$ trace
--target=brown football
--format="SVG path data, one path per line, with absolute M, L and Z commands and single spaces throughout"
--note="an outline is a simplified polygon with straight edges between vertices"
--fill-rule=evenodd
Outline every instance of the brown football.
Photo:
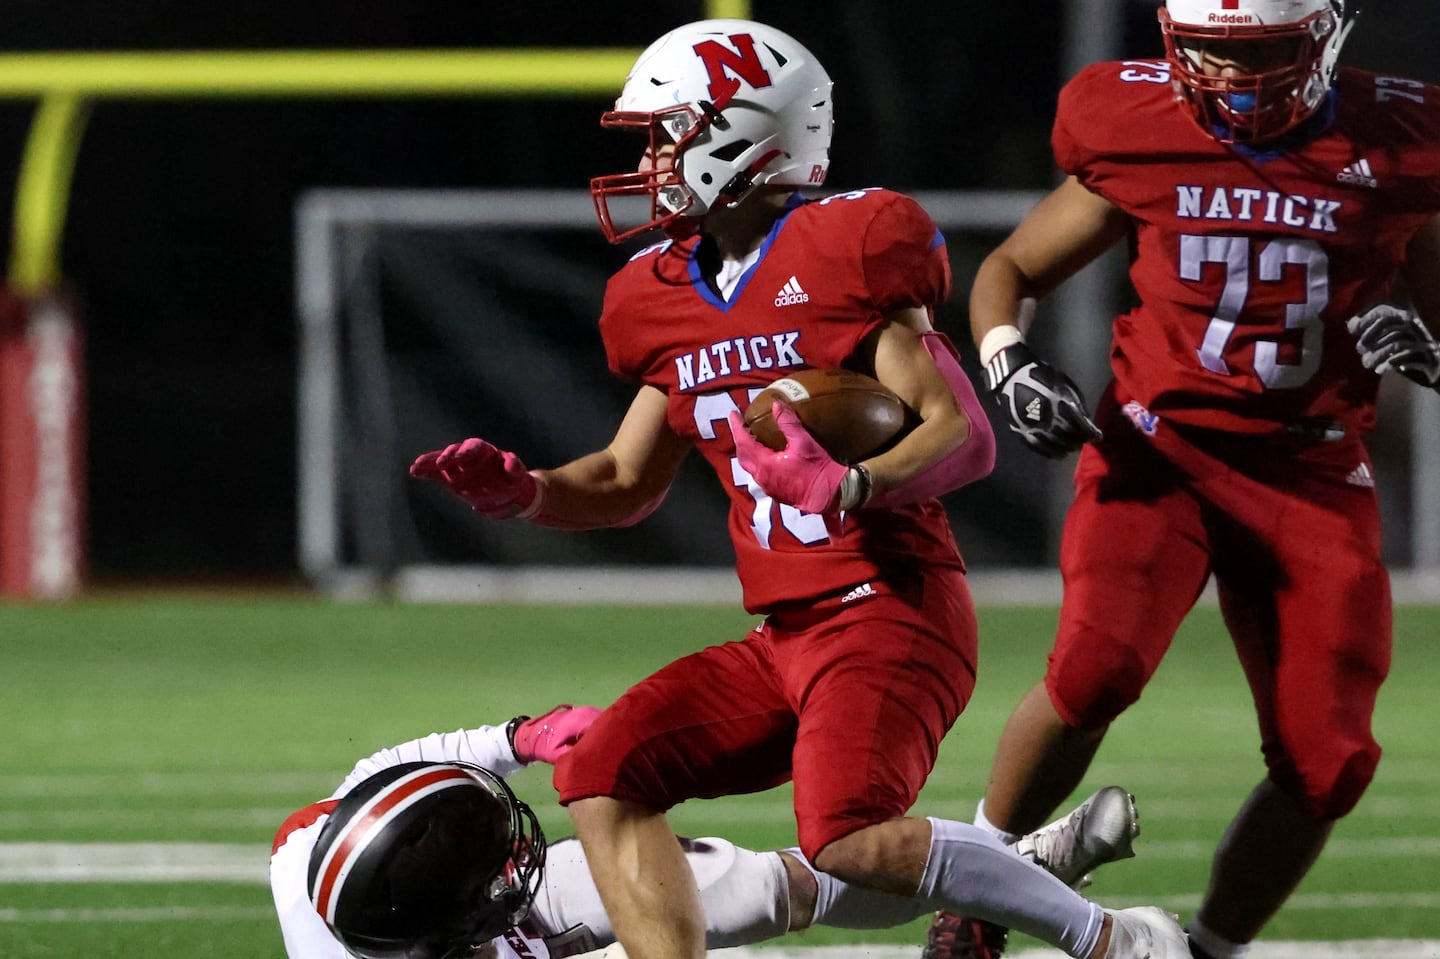
M 772 417 L 772 404 L 777 400 L 788 404 L 796 413 L 803 425 L 836 460 L 848 464 L 862 460 L 885 448 L 904 431 L 909 423 L 906 406 L 897 395 L 877 380 L 859 373 L 843 369 L 821 370 L 812 369 L 794 373 L 771 383 L 751 402 L 744 415 L 744 422 L 754 436 L 772 450 L 784 449 L 785 441 Z

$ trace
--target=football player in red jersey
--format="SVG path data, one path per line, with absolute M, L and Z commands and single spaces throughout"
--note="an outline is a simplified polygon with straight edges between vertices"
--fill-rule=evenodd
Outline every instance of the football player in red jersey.
M 952 909 L 960 902 L 1083 957 L 1179 957 L 1186 947 L 1177 922 L 1156 908 L 1105 912 L 969 824 L 908 816 L 943 738 L 970 696 L 976 673 L 976 625 L 961 558 L 937 496 L 990 472 L 994 437 L 954 350 L 930 323 L 951 282 L 944 242 L 930 217 L 909 197 L 874 187 L 807 202 L 795 189 L 822 184 L 828 169 L 832 119 L 831 80 L 810 52 L 781 31 L 749 21 L 704 21 L 672 30 L 642 53 L 604 125 L 637 130 L 648 138 L 638 170 L 591 182 L 602 227 L 612 240 L 664 228 L 669 238 L 638 252 L 609 282 L 600 324 L 610 368 L 640 388 L 609 447 L 557 468 L 532 472 L 514 455 L 475 438 L 419 457 L 411 472 L 447 485 L 482 513 L 577 529 L 636 522 L 657 505 L 691 447 L 707 458 L 730 497 L 729 526 L 747 609 L 766 617 L 746 638 L 684 657 L 630 688 L 557 765 L 554 781 L 572 818 L 615 933 L 633 959 L 701 959 L 705 924 L 695 882 L 664 813 L 686 799 L 761 790 L 793 780 L 799 846 L 818 868 L 851 883 Z M 776 453 L 752 438 L 739 417 L 754 395 L 791 370 L 840 367 L 874 375 L 915 410 L 919 423 L 890 448 L 852 466 L 835 462 L 780 403 L 774 409 L 788 446 Z
M 1440 314 L 1440 90 L 1415 81 L 1335 66 L 1350 23 L 1330 0 L 1170 0 L 1159 12 L 1167 59 L 1102 63 L 1083 69 L 1061 92 L 1053 134 L 1054 155 L 1067 177 L 983 263 L 971 293 L 971 320 L 989 385 L 1026 444 L 1051 456 L 1081 450 L 1060 556 L 1065 591 L 1058 632 L 1046 675 L 1017 705 L 1002 735 L 977 823 L 1005 839 L 1034 828 L 1079 784 L 1110 723 L 1142 694 L 1182 621 L 1211 577 L 1255 702 L 1266 771 L 1218 845 L 1208 889 L 1188 928 L 1195 957 L 1238 959 L 1319 856 L 1334 821 L 1350 812 L 1370 782 L 1380 755 L 1370 718 L 1391 657 L 1391 607 L 1373 478 L 1361 436 L 1373 425 L 1379 373 L 1393 369 L 1431 388 L 1440 370 L 1432 329 Z M 1140 306 L 1114 319 L 1112 379 L 1090 420 L 1069 380 L 1028 348 L 1016 320 L 1026 299 L 1038 299 L 1123 238 Z M 1384 305 L 1401 279 L 1415 312 Z M 931 933 L 954 940 L 957 918 L 941 915 Z M 962 952 L 931 947 L 935 959 Z

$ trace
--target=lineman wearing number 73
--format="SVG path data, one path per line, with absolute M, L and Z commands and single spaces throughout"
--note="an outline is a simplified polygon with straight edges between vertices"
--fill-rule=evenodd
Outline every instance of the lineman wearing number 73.
M 1433 334 L 1440 307 L 1440 89 L 1416 81 L 1337 67 L 1346 4 L 1320 0 L 1169 0 L 1158 13 L 1168 58 L 1093 64 L 1071 81 L 1060 96 L 1053 133 L 1055 159 L 1068 176 L 982 264 L 971 292 L 971 323 L 990 386 L 1025 444 L 1051 457 L 1081 449 L 1061 549 L 1065 599 L 1045 680 L 1026 693 L 1005 726 L 977 823 L 1005 839 L 1034 829 L 1079 784 L 1110 723 L 1139 696 L 1210 577 L 1256 704 L 1264 771 L 1215 853 L 1208 892 L 1187 928 L 1198 959 L 1238 959 L 1320 854 L 1334 821 L 1350 812 L 1371 781 L 1381 754 L 1370 721 L 1391 657 L 1391 612 L 1374 478 L 1362 437 L 1374 425 L 1380 373 L 1395 372 L 1429 390 L 1440 380 L 1440 357 Z M 1016 321 L 1026 300 L 1043 298 L 1077 270 L 1123 239 L 1139 305 L 1114 320 L 1110 381 L 1090 418 L 1070 380 L 1027 345 Z M 942 914 L 932 934 L 932 959 L 945 959 L 949 937 L 964 933 Z M 995 936 L 980 936 L 967 955 L 995 956 Z

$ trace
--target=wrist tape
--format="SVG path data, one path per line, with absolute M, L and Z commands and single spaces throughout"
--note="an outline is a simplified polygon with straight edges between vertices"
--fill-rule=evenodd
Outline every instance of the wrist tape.
M 1008 347 L 1025 341 L 1023 335 L 1017 326 L 1005 324 L 993 328 L 986 333 L 978 347 L 979 359 L 982 366 L 987 366 L 996 354 Z
M 873 478 L 867 468 L 858 464 L 849 468 L 841 481 L 839 489 L 839 508 L 844 511 L 863 507 L 873 494 Z

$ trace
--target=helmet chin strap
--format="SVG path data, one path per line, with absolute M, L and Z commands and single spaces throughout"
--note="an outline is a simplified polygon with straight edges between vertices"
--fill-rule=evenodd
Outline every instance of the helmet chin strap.
M 1336 0 L 1338 26 L 1336 30 L 1336 35 L 1327 45 L 1323 55 L 1322 64 L 1322 72 L 1328 77 L 1335 67 L 1341 50 L 1350 32 L 1354 27 L 1359 14 L 1358 4 L 1350 4 L 1352 10 L 1347 14 L 1346 9 L 1347 4 L 1342 0 Z
M 697 102 L 703 114 L 709 121 L 711 125 L 720 130 L 729 130 L 730 123 L 712 101 L 702 99 Z
M 743 171 L 735 175 L 717 194 L 717 202 L 723 202 L 727 208 L 733 208 L 743 201 L 757 186 L 755 180 L 776 157 L 783 155 L 783 150 L 773 149 L 761 155 Z

